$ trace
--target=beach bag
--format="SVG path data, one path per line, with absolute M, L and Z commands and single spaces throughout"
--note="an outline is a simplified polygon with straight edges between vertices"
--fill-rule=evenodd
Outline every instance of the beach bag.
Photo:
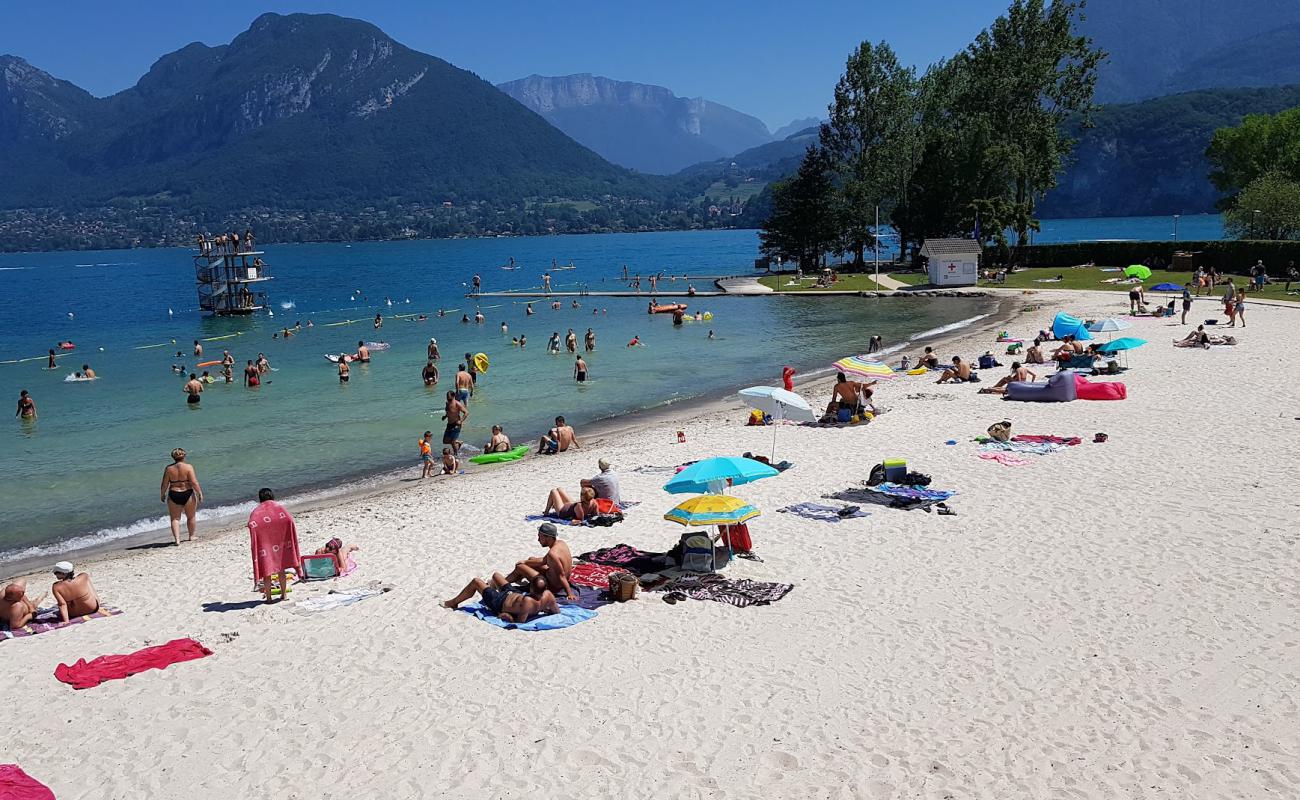
M 886 473 L 884 464 L 882 463 L 873 466 L 866 484 L 869 486 L 875 486 L 885 481 Z
M 752 542 L 747 525 L 741 524 L 720 526 L 724 543 L 729 545 L 733 550 L 741 552 L 750 552 L 752 548 Z
M 679 545 L 681 549 L 680 562 L 682 570 L 700 572 L 715 572 L 713 542 L 708 534 L 703 532 L 691 532 L 682 535 Z
M 1002 421 L 989 426 L 987 433 L 990 438 L 996 441 L 1003 442 L 1009 441 L 1011 437 L 1011 423 L 1008 421 Z
M 621 510 L 611 499 L 598 497 L 595 500 L 597 511 L 602 514 L 621 513 Z
M 931 476 L 917 472 L 908 472 L 899 483 L 909 486 L 918 486 L 922 487 L 929 486 L 932 481 Z
M 617 602 L 623 602 L 635 599 L 639 585 L 638 579 L 629 572 L 618 572 L 608 576 L 608 593 L 611 600 Z
M 609 527 L 616 523 L 624 520 L 624 515 L 620 512 L 612 513 L 601 513 L 588 518 L 587 523 L 594 527 Z

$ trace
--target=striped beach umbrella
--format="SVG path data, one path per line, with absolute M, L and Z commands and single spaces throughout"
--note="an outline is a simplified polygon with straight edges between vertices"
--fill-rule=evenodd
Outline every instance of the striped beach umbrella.
M 689 527 L 694 526 L 709 526 L 741 524 L 760 515 L 759 510 L 738 497 L 724 495 L 707 494 L 698 496 L 682 502 L 664 515 L 664 519 Z
M 888 379 L 897 377 L 896 373 L 887 365 L 878 361 L 873 361 L 864 356 L 851 356 L 836 361 L 832 366 L 839 371 L 846 373 L 874 379 Z

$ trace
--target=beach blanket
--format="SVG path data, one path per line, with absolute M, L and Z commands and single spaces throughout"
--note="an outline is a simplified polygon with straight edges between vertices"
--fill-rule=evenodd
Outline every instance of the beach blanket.
M 1007 466 L 1027 466 L 1034 463 L 1032 459 L 1012 453 L 1002 452 L 981 452 L 974 454 L 979 458 L 986 460 L 995 461 Z
M 1076 446 L 1081 444 L 1081 438 L 1076 436 L 1066 437 L 1051 435 L 1016 435 L 1011 438 L 1011 441 L 1016 442 L 1046 443 L 1057 444 L 1068 446 Z
M 363 600 L 378 596 L 392 590 L 394 586 L 373 582 L 362 587 L 345 590 L 332 590 L 326 594 L 299 600 L 289 609 L 300 614 L 311 614 L 335 609 L 354 604 Z
M 608 585 L 608 578 L 614 574 L 628 572 L 625 568 L 602 564 L 588 563 L 574 563 L 569 579 L 569 583 L 599 589 L 606 589 Z
M 577 555 L 577 560 L 590 563 L 618 567 L 639 576 L 646 573 L 656 572 L 663 568 L 665 553 L 660 553 L 643 551 L 626 544 L 621 543 L 613 546 Z
M 687 598 L 720 602 L 740 608 L 758 605 L 766 605 L 781 599 L 793 589 L 793 585 L 755 581 L 748 579 L 728 579 L 716 574 L 706 574 L 679 577 L 662 586 L 668 597 L 676 599 Z
M 1039 455 L 1051 454 L 1066 449 L 1066 445 L 1047 442 L 1030 442 L 1010 441 L 1006 442 L 988 441 L 981 444 L 979 450 L 984 451 L 996 451 L 1012 453 Z
M 777 509 L 779 512 L 790 513 L 796 516 L 817 521 L 838 522 L 844 519 L 870 516 L 868 512 L 849 506 L 835 506 L 806 502 L 803 502 Z M 851 513 L 839 513 L 849 508 L 855 508 Z
M 954 491 L 936 490 L 885 483 L 873 487 L 851 488 L 823 496 L 827 498 L 856 503 L 871 503 L 904 510 L 927 509 L 956 495 Z
M 572 604 L 560 604 L 558 614 L 541 616 L 524 623 L 505 622 L 478 603 L 472 603 L 457 609 L 488 623 L 507 630 L 540 631 L 567 628 L 597 616 L 597 611 Z
M 17 764 L 0 764 L 0 800 L 55 800 L 55 795 L 49 788 L 27 774 Z
M 301 569 L 301 560 L 295 523 L 292 516 L 279 504 L 272 500 L 260 504 L 250 513 L 247 525 L 250 535 L 254 582 L 259 584 L 264 577 L 292 568 L 296 571 Z
M 57 607 L 38 610 L 31 621 L 26 625 L 14 630 L 0 630 L 0 642 L 50 632 L 96 619 L 104 618 L 123 614 L 121 610 L 113 607 L 101 606 L 99 610 L 91 614 L 71 618 L 65 623 L 61 621 Z M 0 795 L 0 800 L 3 800 L 3 795 Z
M 152 669 L 164 669 L 170 665 L 210 656 L 213 652 L 194 639 L 183 638 L 171 641 L 165 644 L 142 649 L 129 654 L 100 656 L 89 662 L 82 659 L 70 666 L 60 663 L 55 670 L 55 678 L 78 689 L 91 688 L 109 680 L 120 679 Z

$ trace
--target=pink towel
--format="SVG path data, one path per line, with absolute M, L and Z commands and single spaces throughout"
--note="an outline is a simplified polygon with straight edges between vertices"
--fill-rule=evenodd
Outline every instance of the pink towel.
M 24 772 L 17 764 L 0 764 L 0 800 L 55 800 L 55 796 L 50 789 Z
M 975 454 L 982 459 L 995 461 L 1007 466 L 1026 466 L 1035 462 L 1031 459 L 1022 456 L 1007 452 L 979 452 Z
M 260 583 L 264 577 L 276 574 L 290 568 L 300 572 L 301 559 L 295 523 L 291 515 L 279 504 L 273 501 L 266 501 L 257 506 L 251 513 L 248 520 L 253 566 L 254 583 Z
M 151 669 L 163 669 L 172 664 L 209 656 L 213 652 L 195 640 L 186 638 L 174 640 L 165 644 L 142 649 L 129 654 L 100 656 L 89 662 L 81 659 L 71 666 L 61 663 L 56 667 L 55 676 L 59 681 L 70 684 L 77 689 L 91 688 L 109 680 L 121 679 Z

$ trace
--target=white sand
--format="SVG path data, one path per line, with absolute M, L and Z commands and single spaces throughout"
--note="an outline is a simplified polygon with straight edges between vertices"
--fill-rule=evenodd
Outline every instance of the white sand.
M 1300 385 L 1277 343 L 1293 339 L 1300 309 L 1253 305 L 1239 346 L 1212 353 L 1169 346 L 1186 329 L 1146 319 L 1127 333 L 1152 340 L 1130 356 L 1128 401 L 1019 405 L 916 377 L 884 385 L 877 398 L 892 409 L 868 427 L 778 429 L 777 455 L 798 463 L 790 473 L 736 490 L 767 513 L 751 526 L 763 563 L 737 561 L 725 574 L 795 584 L 784 601 L 748 610 L 689 600 L 669 606 L 652 593 L 563 632 L 507 632 L 434 605 L 466 582 L 540 550 L 523 514 L 539 510 L 549 486 L 575 487 L 602 454 L 616 461 L 627 497 L 643 501 L 622 525 L 566 531 L 575 553 L 618 542 L 666 550 L 681 530 L 659 518 L 678 499 L 659 490 L 664 479 L 630 469 L 770 447 L 771 429 L 743 427 L 739 405 L 588 445 L 579 453 L 496 468 L 487 476 L 435 480 L 297 517 L 305 551 L 335 534 L 361 545 L 361 571 L 341 585 L 386 579 L 398 590 L 349 607 L 306 618 L 281 607 L 253 607 L 246 537 L 237 535 L 112 558 L 89 566 L 104 600 L 127 614 L 0 645 L 7 680 L 5 761 L 17 762 L 66 800 L 78 798 L 645 797 L 1191 798 L 1300 796 L 1300 582 L 1297 571 Z M 858 483 L 884 457 L 900 457 L 959 494 L 954 517 L 874 507 L 870 517 L 832 524 L 791 518 L 775 509 Z M 213 657 L 79 691 L 54 681 L 55 664 L 135 649 L 191 635 L 215 650 Z M 1006 415 L 1018 433 L 1110 435 L 1018 468 L 979 460 L 969 439 Z M 1073 294 L 1063 306 L 1085 317 L 1120 313 L 1121 295 Z M 1044 305 L 1011 329 L 1031 338 L 1065 295 L 1041 292 L 1025 301 Z M 977 355 L 995 346 L 985 333 L 941 354 Z M 1199 302 L 1194 317 L 1212 316 L 1214 304 Z M 315 583 L 295 597 L 326 591 Z

